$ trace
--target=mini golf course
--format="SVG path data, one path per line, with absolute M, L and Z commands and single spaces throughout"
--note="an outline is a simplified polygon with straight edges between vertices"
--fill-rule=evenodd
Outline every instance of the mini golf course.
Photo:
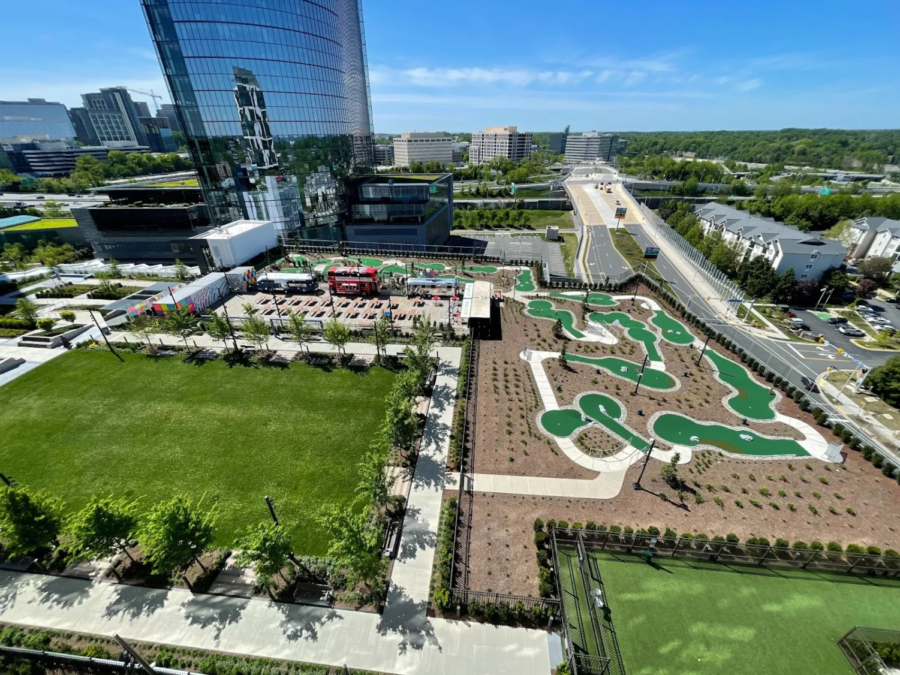
M 616 357 L 589 357 L 571 354 L 567 354 L 567 361 L 571 363 L 582 363 L 607 370 L 612 374 L 635 383 L 637 383 L 641 368 L 639 364 Z M 662 391 L 670 390 L 677 386 L 674 378 L 665 372 L 649 368 L 645 368 L 641 381 L 641 386 Z
M 588 305 L 597 307 L 614 306 L 618 304 L 611 296 L 601 293 L 589 293 L 587 300 Z M 584 300 L 584 293 L 550 293 L 550 297 L 556 299 L 580 302 Z
M 619 421 L 622 416 L 622 408 L 618 402 L 606 395 L 595 393 L 588 393 L 579 397 L 576 403 L 578 409 L 564 409 L 544 412 L 541 416 L 540 423 L 549 434 L 559 437 L 568 437 L 589 423 L 584 419 L 585 415 L 617 436 L 621 437 L 634 447 L 643 450 L 649 447 L 649 443 L 626 427 Z
M 685 326 L 662 310 L 657 310 L 650 322 L 661 330 L 662 337 L 668 341 L 674 344 L 683 346 L 692 344 L 695 339 Z
M 711 446 L 727 453 L 758 456 L 775 456 L 784 455 L 802 457 L 809 455 L 796 440 L 790 439 L 774 439 L 761 436 L 748 429 L 737 429 L 713 423 L 699 422 L 682 415 L 674 413 L 666 413 L 656 419 L 652 428 L 653 432 L 662 439 L 673 444 L 691 447 L 704 446 Z
M 622 312 L 610 312 L 608 313 L 593 313 L 589 314 L 589 320 L 599 324 L 612 325 L 617 323 L 626 329 L 627 334 L 630 339 L 644 344 L 647 353 L 651 361 L 663 362 L 663 358 L 656 345 L 658 337 L 652 331 L 648 330 L 643 322 L 634 319 L 629 315 Z
M 528 302 L 526 313 L 530 316 L 554 321 L 559 320 L 567 332 L 573 337 L 577 339 L 583 339 L 586 335 L 575 328 L 576 320 L 573 314 L 567 310 L 556 310 L 552 302 L 545 300 L 533 300 Z
M 491 266 L 466 266 L 464 269 L 469 272 L 475 273 L 488 274 L 493 274 L 498 272 L 499 268 Z
M 522 269 L 517 276 L 516 291 L 521 292 L 532 292 L 536 290 L 536 287 L 533 281 L 532 272 L 530 269 Z
M 749 372 L 742 366 L 707 348 L 705 355 L 714 365 L 717 371 L 717 379 L 737 390 L 736 394 L 727 399 L 727 405 L 737 414 L 744 417 L 760 420 L 775 420 L 776 414 L 771 405 L 775 400 L 768 387 L 763 386 L 750 376 Z

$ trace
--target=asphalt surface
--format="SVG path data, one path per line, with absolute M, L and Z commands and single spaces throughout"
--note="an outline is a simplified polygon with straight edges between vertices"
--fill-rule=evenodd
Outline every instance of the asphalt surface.
M 616 277 L 631 270 L 631 268 L 615 247 L 606 223 L 601 223 L 585 226 L 580 207 L 575 214 L 579 221 L 578 228 L 588 235 L 586 258 L 585 256 L 586 271 L 593 282 L 602 283 L 606 277 Z M 586 206 L 589 202 L 596 214 L 596 219 L 603 221 L 603 216 L 599 209 L 592 203 L 589 195 L 580 189 L 580 185 L 593 185 L 590 181 L 584 182 L 572 180 L 568 186 L 573 198 L 577 193 L 578 201 L 572 200 L 576 205 L 580 204 Z

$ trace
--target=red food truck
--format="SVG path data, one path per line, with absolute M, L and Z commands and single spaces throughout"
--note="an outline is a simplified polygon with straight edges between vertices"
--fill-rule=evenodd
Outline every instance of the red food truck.
M 373 267 L 334 267 L 327 272 L 327 280 L 331 294 L 346 295 L 354 295 L 375 296 L 379 295 L 377 269 Z

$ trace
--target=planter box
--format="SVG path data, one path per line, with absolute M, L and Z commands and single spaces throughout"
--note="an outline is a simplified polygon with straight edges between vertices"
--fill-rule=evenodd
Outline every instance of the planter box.
M 90 324 L 72 326 L 70 330 L 53 336 L 43 335 L 41 331 L 34 331 L 23 336 L 18 343 L 18 347 L 45 348 L 51 349 L 59 347 L 63 345 L 65 340 L 70 342 L 75 338 L 91 328 Z

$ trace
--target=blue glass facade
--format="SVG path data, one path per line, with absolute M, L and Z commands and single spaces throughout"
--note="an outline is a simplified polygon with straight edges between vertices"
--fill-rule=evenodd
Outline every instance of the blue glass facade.
M 48 140 L 75 140 L 75 130 L 69 118 L 66 107 L 60 103 L 48 102 L 42 99 L 31 99 L 27 101 L 0 101 L 0 138 L 10 138 L 18 136 L 25 136 L 41 138 L 46 136 Z
M 344 179 L 373 165 L 368 80 L 360 0 L 142 0 L 150 31 L 214 222 L 221 224 L 240 218 L 272 220 L 287 237 L 339 239 L 346 212 Z

